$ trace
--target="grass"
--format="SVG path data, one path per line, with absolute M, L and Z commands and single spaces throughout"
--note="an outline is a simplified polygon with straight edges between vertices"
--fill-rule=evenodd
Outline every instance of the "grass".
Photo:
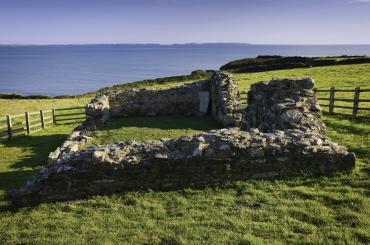
M 328 88 L 332 86 L 345 89 L 354 89 L 355 87 L 370 88 L 370 64 L 362 64 L 360 65 L 347 65 L 333 66 L 309 68 L 292 69 L 263 72 L 247 73 L 242 73 L 233 75 L 240 81 L 240 91 L 248 91 L 251 84 L 260 81 L 267 81 L 272 79 L 285 78 L 305 78 L 310 77 L 315 79 L 315 88 Z
M 349 148 L 355 151 L 359 159 L 357 168 L 352 174 L 338 174 L 327 177 L 316 177 L 308 176 L 283 180 L 252 180 L 237 182 L 219 188 L 193 189 L 165 192 L 131 192 L 109 196 L 98 196 L 90 199 L 52 204 L 44 204 L 31 208 L 24 208 L 16 212 L 3 211 L 0 216 L 0 221 L 3 226 L 0 230 L 0 239 L 7 243 L 72 243 L 76 244 L 87 243 L 97 244 L 106 243 L 168 243 L 172 244 L 191 243 L 223 243 L 227 242 L 240 243 L 272 243 L 287 242 L 292 243 L 353 244 L 370 241 L 369 230 L 370 204 L 369 200 L 370 190 L 369 145 L 363 135 L 370 130 L 369 121 L 363 120 L 354 121 L 342 116 L 324 117 L 329 127 L 329 134 L 335 141 L 344 141 Z M 35 159 L 41 152 L 31 152 L 34 160 L 25 162 L 25 165 L 35 163 L 30 169 L 38 168 L 40 162 Z M 37 145 L 46 140 L 45 136 L 35 134 L 32 138 L 33 144 Z M 142 136 L 152 130 L 143 122 Z M 51 128 L 49 134 L 60 134 L 62 128 Z M 142 139 L 139 134 L 135 139 Z M 160 118 L 157 123 L 162 125 Z M 22 168 L 18 165 L 15 169 Z M 9 159 L 9 163 L 15 161 Z M 166 117 L 164 122 L 169 121 Z
M 36 112 L 40 110 L 50 110 L 54 108 L 65 108 L 83 106 L 87 104 L 95 96 L 96 95 L 92 93 L 85 96 L 78 96 L 73 98 L 57 99 L 0 99 L 0 119 L 4 118 L 8 114 L 13 115 L 25 113 L 26 111 L 31 112 Z M 184 81 L 174 81 L 161 83 L 145 84 L 137 84 L 134 88 L 155 88 L 164 89 L 176 87 L 180 86 L 187 83 L 195 82 L 197 80 L 186 80 Z M 116 89 L 121 88 L 119 85 Z
M 360 65 L 346 65 L 309 68 L 294 69 L 271 71 L 239 74 L 235 74 L 235 76 L 239 81 L 239 87 L 242 98 L 242 103 L 246 105 L 246 91 L 248 91 L 250 84 L 261 81 L 268 81 L 272 79 L 287 78 L 315 78 L 315 87 L 319 89 L 328 89 L 333 86 L 339 89 L 354 89 L 355 87 L 370 88 L 370 64 L 362 64 Z M 335 98 L 353 99 L 354 93 L 337 93 Z M 334 112 L 352 114 L 352 110 L 340 109 L 336 108 Z M 370 92 L 360 94 L 360 99 L 370 99 Z M 359 107 L 370 108 L 370 102 L 360 102 Z M 335 102 L 335 105 L 352 106 L 352 103 L 348 102 Z M 319 93 L 317 97 L 329 98 L 329 93 Z M 370 115 L 370 111 L 359 111 L 359 115 Z M 328 101 L 319 101 L 323 104 L 329 104 Z M 324 108 L 324 110 L 328 110 L 328 108 Z
M 20 185 L 24 183 L 25 180 L 36 173 L 47 161 L 48 154 L 59 146 L 71 132 L 74 127 L 79 126 L 76 124 L 72 124 L 70 125 L 59 125 L 50 127 L 43 131 L 38 132 L 29 136 L 19 136 L 12 141 L 0 143 L 0 197 L 3 197 L 5 191 Z
M 140 89 L 143 88 L 154 88 L 165 89 L 172 88 L 180 86 L 184 84 L 195 82 L 201 80 L 199 79 L 197 80 L 191 80 L 179 81 L 167 82 L 169 83 L 156 84 L 156 83 L 144 85 L 138 84 L 140 85 L 138 85 L 134 87 Z
M 189 136 L 207 131 L 221 127 L 210 117 L 203 119 L 191 118 L 179 116 L 164 116 L 162 117 L 135 117 L 120 119 L 114 119 L 108 124 L 96 131 L 94 138 L 89 144 L 91 145 L 106 144 L 113 143 L 118 141 L 141 140 L 158 140 L 162 138 L 177 138 L 185 135 Z
M 40 205 L 15 211 L 0 210 L 0 241 L 4 244 L 87 244 L 119 244 L 123 243 L 178 244 L 198 243 L 279 244 L 287 243 L 298 244 L 357 244 L 370 243 L 370 120 L 362 118 L 352 120 L 348 117 L 339 115 L 331 116 L 325 115 L 323 119 L 328 127 L 328 135 L 335 141 L 347 146 L 357 157 L 357 167 L 352 173 L 321 177 L 307 176 L 295 178 L 271 180 L 250 180 L 231 183 L 220 187 L 201 189 L 188 189 L 165 192 L 144 191 L 123 193 L 110 196 L 98 196 L 91 199 Z M 0 193 L 21 184 L 25 179 L 35 173 L 46 161 L 48 153 L 60 144 L 75 125 L 59 125 L 29 136 L 22 136 L 10 143 L 0 144 Z M 217 126 L 209 119 L 197 120 L 174 117 L 160 118 L 130 118 L 122 120 L 116 120 L 98 132 L 95 143 L 106 143 L 118 140 L 175 137 L 180 134 L 199 132 Z M 328 87 L 331 80 L 338 87 L 369 86 L 370 65 L 349 65 L 345 66 L 304 69 L 296 69 L 272 72 L 274 77 L 315 77 L 318 87 Z M 242 74 L 235 75 L 241 79 L 240 86 L 243 91 L 251 82 L 271 79 L 271 71 L 262 73 Z M 0 104 L 2 109 L 7 106 Z
M 66 108 L 86 105 L 93 97 L 80 97 L 82 98 L 60 99 L 0 99 L 0 118 L 8 114 L 14 115 L 23 113 L 27 111 L 30 112 L 36 112 L 40 110 L 49 110 L 53 108 Z

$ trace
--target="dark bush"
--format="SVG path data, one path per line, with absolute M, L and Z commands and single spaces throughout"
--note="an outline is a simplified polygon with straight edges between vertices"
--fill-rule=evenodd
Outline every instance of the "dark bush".
M 334 65 L 349 64 L 355 64 L 370 63 L 370 57 L 362 56 L 347 56 L 325 57 L 307 57 L 291 56 L 286 57 L 275 55 L 266 55 L 262 56 L 262 55 L 255 58 L 249 58 L 232 61 L 226 64 L 219 69 L 234 72 L 256 72 L 274 70 L 285 69 L 298 68 L 313 67 Z

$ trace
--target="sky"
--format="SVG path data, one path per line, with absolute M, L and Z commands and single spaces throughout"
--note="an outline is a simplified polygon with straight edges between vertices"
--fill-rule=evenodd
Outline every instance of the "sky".
M 0 44 L 86 44 L 109 43 L 157 43 L 161 44 L 184 43 L 218 43 L 223 42 L 234 43 L 271 44 L 370 44 L 370 0 L 0 0 Z

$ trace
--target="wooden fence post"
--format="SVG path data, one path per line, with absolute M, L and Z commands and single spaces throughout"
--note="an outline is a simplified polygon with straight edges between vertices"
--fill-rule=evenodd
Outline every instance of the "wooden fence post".
M 329 109 L 329 113 L 332 114 L 334 113 L 334 108 L 335 92 L 335 87 L 331 87 L 330 90 L 330 98 Z
M 26 130 L 28 135 L 30 135 L 31 132 L 30 127 L 30 122 L 29 113 L 27 112 L 25 112 L 26 126 Z
M 40 110 L 40 118 L 42 129 L 45 129 L 45 125 L 44 116 L 43 110 Z
M 354 96 L 353 111 L 353 116 L 356 116 L 358 111 L 359 103 L 360 91 L 360 87 L 356 87 L 355 89 Z
M 11 141 L 12 137 L 12 124 L 11 115 L 8 115 L 6 116 L 7 120 L 7 126 L 8 136 L 8 140 Z
M 56 124 L 56 117 L 55 108 L 53 108 L 52 111 L 52 116 L 53 124 Z

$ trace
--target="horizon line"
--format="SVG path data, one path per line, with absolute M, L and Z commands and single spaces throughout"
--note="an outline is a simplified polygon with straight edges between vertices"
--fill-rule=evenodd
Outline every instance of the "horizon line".
M 282 44 L 268 43 L 261 43 L 227 42 L 187 42 L 185 43 L 59 43 L 41 44 L 37 43 L 33 44 L 32 43 L 28 44 L 21 44 L 17 43 L 11 44 L 0 44 L 0 46 L 80 46 L 84 45 L 88 46 L 99 45 L 141 45 L 146 46 L 144 45 L 151 46 L 149 45 L 156 46 L 165 46 L 188 45 L 256 45 L 254 46 L 263 45 L 270 45 L 283 46 L 287 45 L 302 46 L 336 46 L 359 45 L 357 46 L 366 45 L 370 45 L 370 43 L 331 43 L 333 44 L 325 43 L 317 43 L 311 44 L 307 43 L 303 44 L 291 43 Z

